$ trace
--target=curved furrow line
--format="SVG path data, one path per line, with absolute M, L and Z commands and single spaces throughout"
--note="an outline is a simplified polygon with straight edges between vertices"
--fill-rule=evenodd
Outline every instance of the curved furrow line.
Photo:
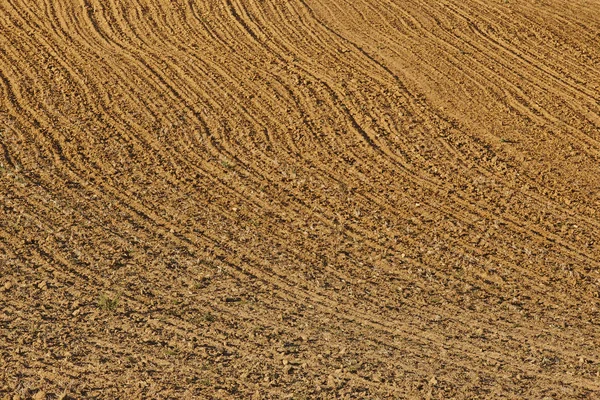
M 307 112 L 307 111 L 302 112 L 305 114 L 308 114 L 310 111 Z M 292 93 L 290 89 L 287 89 L 291 92 L 289 93 Z M 297 100 L 299 97 L 295 96 Z M 276 52 L 273 54 L 278 54 Z
M 440 25 L 439 23 L 438 25 Z M 425 30 L 425 32 L 426 32 L 426 31 Z M 443 42 L 442 41 L 442 43 L 443 43 Z M 522 97 L 522 96 L 521 95 L 521 97 Z
M 20 87 L 20 85 L 11 83 L 11 79 L 17 75 L 10 76 L 5 74 L 6 72 L 16 74 L 14 70 L 10 71 L 12 68 L 10 62 L 3 68 L 2 79 L 10 101 L 6 106 L 10 113 L 15 116 L 14 121 L 29 129 L 19 129 L 18 133 L 28 131 L 42 131 L 45 129 L 40 124 L 39 120 L 44 121 L 45 118 L 39 113 L 33 113 L 25 112 L 20 105 L 25 103 L 19 90 L 16 90 L 12 87 Z M 59 145 L 54 141 L 45 137 L 41 141 L 43 144 L 40 153 L 44 153 L 44 149 L 47 155 L 55 160 L 53 162 L 60 162 L 60 159 L 64 157 Z M 33 143 L 38 135 L 28 135 L 26 143 Z M 21 118 L 24 115 L 30 118 Z M 15 133 L 15 128 L 10 132 Z
M 92 98 L 88 95 L 87 97 L 88 99 L 89 100 L 85 103 L 88 105 L 96 103 L 90 99 Z M 114 126 L 119 126 L 123 123 L 121 122 L 116 122 L 115 121 Z M 88 79 L 86 76 L 79 81 L 88 81 Z M 106 113 L 106 115 L 111 115 L 114 113 L 108 112 L 110 113 Z M 106 103 L 110 103 L 110 99 L 107 99 Z M 95 87 L 97 88 L 96 89 L 101 86 L 99 85 Z M 83 91 L 85 92 L 90 92 L 88 91 Z M 69 71 L 72 72 L 72 70 Z M 86 96 L 87 94 L 89 93 L 86 93 Z
M 540 71 L 544 74 L 543 78 L 537 78 L 532 74 L 522 75 L 527 76 L 527 80 L 535 84 L 539 88 L 543 87 L 547 90 L 564 96 L 569 86 L 561 84 L 564 82 L 559 78 L 559 75 L 550 71 L 542 69 L 536 65 L 540 59 L 536 58 L 525 57 L 522 53 L 520 49 L 513 49 L 507 45 L 505 39 L 501 42 L 484 33 L 480 28 L 471 24 L 471 27 L 484 41 L 489 43 L 496 50 L 501 49 L 505 54 L 509 54 L 516 60 L 522 61 L 527 68 L 520 68 L 521 73 L 527 73 L 528 70 Z M 575 96 L 580 97 L 583 95 L 588 99 L 591 106 L 597 106 L 595 99 L 598 97 L 591 94 L 586 93 L 580 88 L 574 88 L 576 91 L 574 95 L 571 95 L 571 100 L 575 99 Z M 488 52 L 490 58 L 495 56 L 499 59 L 503 59 L 507 57 L 500 57 L 497 51 Z M 548 111 L 542 114 L 550 121 L 557 122 Z M 592 112 L 596 120 L 598 119 L 598 114 L 591 111 L 585 110 L 585 112 Z M 459 15 L 466 20 L 469 18 L 460 12 Z M 548 80 L 557 84 L 552 86 L 548 85 Z M 509 64 L 505 64 L 505 70 L 510 70 Z M 553 86 L 562 87 L 560 91 L 554 89 Z M 573 105 L 578 106 L 578 102 Z M 484 19 L 482 19 L 487 22 L 492 24 Z
M 156 142 L 154 142 L 153 145 L 153 149 L 156 153 L 160 153 L 161 151 L 160 145 Z M 173 92 L 177 92 L 176 91 L 172 86 L 167 86 L 168 89 Z M 152 110 L 152 107 L 146 106 L 141 109 Z M 158 115 L 157 111 L 153 111 L 153 116 L 154 116 Z M 137 68 L 138 71 L 142 71 L 145 69 L 143 68 Z M 124 80 L 127 75 L 123 75 Z M 146 141 L 148 139 L 147 135 L 146 137 Z M 154 80 L 150 80 L 151 83 Z M 110 37 L 108 40 L 110 41 Z M 159 119 L 157 118 L 155 117 L 155 119 Z M 141 65 L 144 67 L 146 66 Z
M 364 139 L 372 146 L 372 142 L 373 141 L 369 138 Z M 354 128 L 355 126 L 355 129 L 357 125 L 358 127 L 358 122 L 357 124 L 355 120 L 353 123 Z M 334 94 L 331 95 L 334 97 L 334 100 L 337 96 Z M 366 133 L 362 133 L 363 137 L 365 137 Z M 359 130 L 361 129 L 359 126 Z M 332 91 L 331 93 L 333 93 Z M 371 143 L 369 143 L 370 141 Z
M 257 120 L 256 122 L 256 118 L 253 118 L 247 111 L 242 109 L 243 114 L 241 115 L 246 115 L 250 118 L 254 119 L 256 124 L 259 124 Z M 239 158 L 239 155 L 232 155 L 234 154 L 229 152 L 227 155 L 228 156 L 235 157 Z M 234 78 L 232 78 L 226 82 L 228 83 L 229 84 L 234 82 Z M 256 171 L 251 171 L 254 173 L 256 173 Z M 222 72 L 222 68 L 220 68 L 221 70 Z M 226 73 L 225 76 L 227 76 Z
M 55 261 L 63 266 L 61 274 L 72 274 L 83 286 L 91 281 L 80 274 L 85 271 L 96 273 L 103 269 L 99 262 L 106 258 L 106 253 L 98 257 L 93 252 L 100 249 L 100 254 L 112 245 L 114 250 L 116 247 L 127 248 L 127 242 L 119 232 L 131 232 L 131 226 L 120 226 L 118 231 L 112 231 L 110 227 L 110 221 L 96 218 L 107 216 L 106 210 L 93 210 L 90 214 L 89 210 L 71 209 L 62 209 L 58 204 L 63 204 L 71 199 L 62 199 L 57 205 L 56 198 L 50 193 L 50 202 L 55 204 L 53 209 L 48 207 L 48 201 L 42 203 L 36 202 L 37 198 L 32 197 L 24 198 L 14 194 L 11 196 L 7 193 L 8 198 L 12 198 L 13 211 L 20 211 L 19 217 L 13 216 L 9 217 L 7 221 L 17 220 L 17 226 L 25 220 L 29 226 L 33 224 L 41 227 L 46 226 L 43 234 L 26 237 L 22 240 L 29 241 L 34 246 L 40 246 L 37 239 L 46 238 L 41 240 L 45 255 L 54 254 L 59 258 Z M 83 247 L 77 243 L 77 237 L 83 233 L 72 228 L 77 225 L 98 226 L 102 229 L 87 228 L 85 235 L 92 235 L 98 237 L 109 237 L 110 246 L 100 246 L 93 250 Z M 58 219 L 53 226 L 50 218 L 56 209 L 61 209 L 63 215 L 58 215 Z M 19 237 L 22 233 L 15 231 L 15 237 Z M 65 218 L 70 220 L 66 227 L 64 222 Z M 118 240 L 122 243 L 118 246 L 114 239 Z M 49 265 L 56 264 L 47 259 Z M 105 278 L 103 286 L 107 286 Z M 66 246 L 67 241 L 72 246 Z M 27 186 L 34 186 L 30 182 Z
M 539 183 L 531 179 L 526 179 L 527 177 L 516 178 L 521 182 L 516 182 L 509 185 L 507 189 L 516 190 L 528 199 L 534 199 L 537 204 L 541 207 L 545 207 L 548 199 L 530 190 L 537 187 Z M 487 167 L 484 163 L 480 163 L 477 170 L 486 176 L 491 179 L 502 179 L 503 175 L 498 174 L 497 161 L 495 161 Z M 567 215 L 572 214 L 572 209 L 560 205 L 562 204 L 554 200 L 553 209 Z M 597 227 L 597 223 L 595 219 L 590 218 L 585 215 L 579 215 L 579 222 L 584 222 L 589 227 Z M 456 157 L 455 159 L 463 161 L 466 166 L 470 157 L 465 154 L 460 154 L 456 149 L 452 149 Z M 472 140 L 476 146 L 480 148 L 479 152 L 485 154 L 487 145 L 479 141 L 473 139 L 476 139 L 472 137 L 468 140 Z M 491 160 L 499 158 L 492 153 L 483 159 Z M 472 157 L 479 158 L 475 153 Z M 524 187 L 528 187 L 528 190 L 523 190 Z M 494 168 L 490 167 L 494 164 Z
M 521 11 L 519 16 L 527 22 L 537 22 L 543 30 L 553 33 L 548 39 L 560 38 L 563 43 L 569 43 L 569 46 L 563 46 L 563 49 L 570 52 L 575 51 L 581 52 L 583 48 L 588 55 L 590 50 L 594 50 L 593 46 L 586 46 L 582 39 L 587 39 L 587 43 L 594 43 L 600 31 L 600 27 L 596 19 L 592 19 L 590 24 L 585 25 L 584 18 L 590 15 L 595 15 L 592 12 L 570 13 L 570 18 L 559 12 L 552 12 L 557 8 L 549 8 L 537 7 L 533 4 L 523 3 L 518 5 L 516 11 Z M 569 64 L 575 71 L 588 69 L 592 73 L 597 70 L 597 63 L 588 64 L 586 63 L 581 63 L 581 59 L 570 57 L 572 64 Z M 495 11 L 507 21 L 515 21 L 514 10 L 507 16 L 505 11 L 496 7 Z M 570 56 L 570 54 L 564 54 L 559 59 Z M 570 69 L 563 72 L 570 72 Z M 482 4 L 477 3 L 478 7 Z M 596 26 L 592 28 L 592 24 Z
M 505 32 L 503 38 L 506 44 L 510 39 L 507 34 L 516 32 L 523 37 L 536 37 L 540 36 L 551 39 L 547 32 L 552 32 L 557 33 L 557 36 L 564 37 L 564 31 L 555 30 L 555 26 L 552 23 L 542 27 L 531 24 L 531 17 L 541 10 L 538 8 L 529 7 L 530 12 L 526 19 L 519 15 L 515 16 L 514 10 L 511 15 L 507 15 L 504 8 L 480 2 L 473 2 L 477 4 L 467 8 L 464 3 L 452 5 L 455 7 L 464 9 L 464 14 L 475 7 L 479 10 L 484 10 L 489 9 L 487 13 L 481 12 L 477 15 L 481 20 L 489 23 L 493 20 L 500 21 L 491 25 L 504 26 L 503 30 L 494 29 L 491 33 L 499 35 Z M 588 68 L 593 74 L 595 64 L 582 64 L 576 59 L 564 59 L 570 55 L 556 51 L 551 45 L 533 42 L 536 46 L 529 48 L 524 46 L 518 48 L 519 52 L 528 53 L 535 51 L 537 47 L 543 46 L 544 49 L 551 51 L 563 62 L 568 61 L 569 71 L 576 71 Z M 538 64 L 545 66 L 550 69 L 557 68 L 548 62 L 548 53 L 545 52 L 543 57 L 537 52 L 535 56 L 536 62 L 529 65 L 534 69 L 542 68 Z M 579 79 L 573 78 L 573 88 L 583 93 L 588 94 L 589 88 L 583 86 Z M 563 81 L 562 75 L 553 73 L 553 77 L 559 81 L 570 84 Z M 592 40 L 596 35 L 590 35 L 588 39 Z M 585 34 L 591 31 L 588 29 L 581 32 Z M 528 8 L 528 4 L 522 4 L 521 7 Z
M 516 178 L 521 182 L 516 182 L 509 185 L 506 189 L 515 190 L 529 199 L 533 199 L 541 206 L 545 206 L 548 199 L 535 193 L 530 190 L 522 190 L 523 187 L 536 188 L 539 183 L 529 179 L 524 179 L 524 177 Z M 497 161 L 495 161 L 487 167 L 485 162 L 479 164 L 477 170 L 490 179 L 501 179 L 504 177 L 497 172 Z M 572 214 L 572 209 L 561 206 L 556 200 L 552 207 L 561 213 L 568 215 Z M 473 141 L 473 144 L 479 148 L 478 152 L 484 154 L 487 152 L 485 143 L 475 140 L 475 138 L 469 138 L 469 140 Z M 597 222 L 596 221 L 583 215 L 579 217 L 579 221 L 583 222 L 590 227 L 597 227 Z M 457 155 L 456 159 L 463 160 L 466 165 L 469 159 L 469 155 L 461 154 L 457 151 L 454 151 Z M 488 160 L 497 158 L 493 153 L 488 156 L 484 156 L 484 161 L 486 157 Z M 476 158 L 480 158 L 476 153 L 470 156 Z M 495 168 L 491 168 L 493 164 Z
M 588 256 L 588 260 L 590 258 L 589 254 Z M 554 239 L 554 238 L 553 237 L 553 239 Z
M 49 372 L 59 363 L 66 379 L 87 378 L 70 389 L 73 394 L 112 397 L 280 397 L 283 391 L 313 397 L 469 397 L 588 395 L 600 389 L 594 375 L 600 363 L 596 356 L 599 222 L 594 211 L 595 97 L 594 67 L 581 61 L 597 30 L 593 15 L 578 20 L 563 4 L 500 4 L 379 1 L 297 0 L 290 2 L 239 0 L 38 1 L 34 4 L 13 0 L 0 5 L 0 13 L 8 28 L 0 33 L 0 253 L 0 271 L 9 264 L 9 273 L 0 277 L 0 295 L 10 300 L 0 317 L 9 329 L 6 337 L 0 336 L 0 358 L 9 365 L 0 393 L 21 390 L 20 382 L 49 391 L 57 378 Z M 116 310 L 101 309 L 100 298 L 108 293 L 122 296 Z M 33 383 L 35 369 L 45 374 L 46 384 Z M 18 351 L 7 351 L 17 336 L 22 336 Z M 554 35 L 561 45 L 536 40 Z M 574 9 L 595 12 L 580 1 Z M 540 20 L 547 17 L 566 31 Z M 538 131 L 548 136 L 537 146 Z
M 550 122 L 566 124 L 570 131 L 576 134 L 580 133 L 578 129 L 567 122 L 559 120 L 559 119 L 552 116 L 553 115 L 537 106 L 533 106 L 535 103 L 526 96 L 522 90 L 518 88 L 516 89 L 513 87 L 517 94 L 507 97 L 517 101 L 512 103 L 518 109 L 526 115 L 535 120 L 540 118 L 537 115 L 541 113 L 544 118 Z M 471 24 L 470 23 L 471 30 L 478 33 L 483 39 L 488 37 L 477 27 Z M 530 76 L 529 82 L 537 82 L 537 87 L 541 88 L 543 84 L 542 81 Z M 491 52 L 487 54 L 492 58 L 496 57 L 497 52 Z M 506 65 L 504 67 L 504 71 L 509 71 L 511 68 Z M 498 42 L 493 41 L 493 45 L 501 46 Z M 584 144 L 588 144 L 592 143 L 592 148 L 595 141 L 589 142 L 589 140 Z M 506 80 L 502 86 L 506 86 L 508 83 Z M 467 22 L 469 17 L 463 17 Z M 524 59 L 520 56 L 515 56 L 519 59 Z M 512 50 L 506 50 L 513 54 Z M 521 69 L 521 73 L 526 70 Z M 522 75 L 516 75 L 522 78 Z M 534 112 L 529 112 L 528 110 L 532 110 Z M 525 102 L 522 107 L 523 100 Z M 541 119 L 540 123 L 544 123 Z M 593 136 L 589 139 L 593 140 Z
M 108 279 L 98 276 L 92 268 L 88 268 L 84 269 L 73 266 L 69 263 L 68 259 L 59 254 L 54 253 L 51 256 L 40 244 L 38 239 L 28 239 L 22 238 L 10 230 L 2 227 L 0 234 L 3 238 L 3 242 L 16 248 L 21 248 L 24 241 L 27 247 L 23 254 L 17 255 L 17 259 L 36 265 L 41 266 L 45 272 L 52 273 L 59 270 L 58 276 L 67 276 L 69 280 L 76 279 L 84 287 L 91 284 L 96 287 L 108 287 Z M 32 217 L 28 214 L 25 218 Z
M 65 166 L 64 170 L 65 176 L 73 175 L 77 176 L 77 180 L 81 179 L 81 175 L 85 176 L 85 169 L 81 170 L 72 162 L 66 159 L 62 149 L 65 141 L 58 141 L 45 135 L 44 136 L 44 142 L 49 143 L 44 146 L 53 156 L 56 164 Z M 33 121 L 33 125 L 37 125 L 36 130 L 39 129 L 46 132 L 52 132 L 52 122 L 40 114 L 33 114 L 34 118 L 29 118 L 29 121 Z M 11 106 L 16 106 L 15 115 L 23 115 L 27 116 L 29 112 L 26 112 L 25 109 L 20 106 L 19 103 L 24 104 L 23 99 L 19 96 L 15 96 L 15 91 L 11 89 L 11 97 L 14 98 L 17 103 L 11 104 Z M 10 84 L 5 78 L 5 84 L 10 88 Z M 25 123 L 26 127 L 30 123 Z M 69 178 L 64 180 L 68 182 Z
M 97 191 L 97 193 L 98 193 L 98 192 Z M 138 213 L 139 213 L 139 212 L 138 211 Z
M 475 3 L 477 4 L 467 6 L 466 3 L 452 5 L 457 9 L 463 9 L 463 15 L 468 17 L 469 11 L 478 10 L 477 17 L 483 21 L 487 22 L 487 26 L 494 27 L 488 31 L 492 35 L 499 35 L 505 31 L 504 41 L 510 42 L 511 36 L 516 36 L 520 39 L 526 40 L 530 37 L 541 35 L 549 41 L 554 37 L 545 33 L 553 30 L 554 26 L 552 24 L 540 25 L 532 25 L 530 16 L 536 13 L 532 13 L 523 19 L 521 15 L 518 15 L 511 9 L 507 15 L 506 7 L 498 7 L 491 4 Z M 518 41 L 519 46 L 517 50 L 521 53 L 527 53 L 541 46 L 547 50 L 554 51 L 553 47 L 545 43 L 533 42 L 529 49 L 520 41 Z M 570 65 L 569 71 L 576 71 L 580 69 L 592 67 L 594 65 L 583 65 L 577 60 L 572 60 Z M 556 67 L 548 63 L 547 52 L 535 57 L 540 65 L 546 65 L 551 69 Z M 566 54 L 554 52 L 564 62 Z M 556 37 L 560 37 L 565 36 L 559 31 L 555 31 Z M 486 13 L 480 11 L 491 8 L 490 7 L 494 9 Z M 530 66 L 534 69 L 540 68 L 535 63 Z M 561 74 L 555 74 L 554 77 L 560 80 Z M 577 86 L 580 90 L 584 90 L 578 82 Z M 578 78 L 573 81 L 579 82 Z M 492 23 L 492 20 L 499 22 Z M 471 27 L 476 27 L 473 23 Z M 499 30 L 500 26 L 504 28 Z

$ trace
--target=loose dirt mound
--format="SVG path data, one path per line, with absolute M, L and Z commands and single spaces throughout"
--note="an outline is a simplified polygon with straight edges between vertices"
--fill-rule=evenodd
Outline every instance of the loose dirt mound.
M 66 394 L 75 398 L 555 398 L 593 398 L 600 394 L 600 272 L 600 5 L 599 1 L 467 0 L 4 0 L 0 10 L 0 394 L 54 398 Z

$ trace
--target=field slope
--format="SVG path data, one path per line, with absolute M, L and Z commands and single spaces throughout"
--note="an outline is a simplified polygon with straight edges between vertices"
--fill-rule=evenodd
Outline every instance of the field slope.
M 596 398 L 600 388 L 600 0 L 5 0 L 0 3 L 0 395 L 43 398 L 113 398 L 302 399 Z

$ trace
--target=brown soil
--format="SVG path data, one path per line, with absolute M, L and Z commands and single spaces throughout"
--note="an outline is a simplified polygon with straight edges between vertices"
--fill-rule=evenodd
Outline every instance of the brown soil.
M 347 399 L 600 398 L 600 2 L 589 0 L 6 0 L 0 2 L 0 398 L 70 398 Z

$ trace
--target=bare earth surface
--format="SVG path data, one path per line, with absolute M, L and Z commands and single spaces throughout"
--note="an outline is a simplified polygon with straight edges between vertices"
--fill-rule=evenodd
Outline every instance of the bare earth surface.
M 0 5 L 0 398 L 70 398 L 346 399 L 598 399 L 600 394 L 600 0 L 1 0 Z

